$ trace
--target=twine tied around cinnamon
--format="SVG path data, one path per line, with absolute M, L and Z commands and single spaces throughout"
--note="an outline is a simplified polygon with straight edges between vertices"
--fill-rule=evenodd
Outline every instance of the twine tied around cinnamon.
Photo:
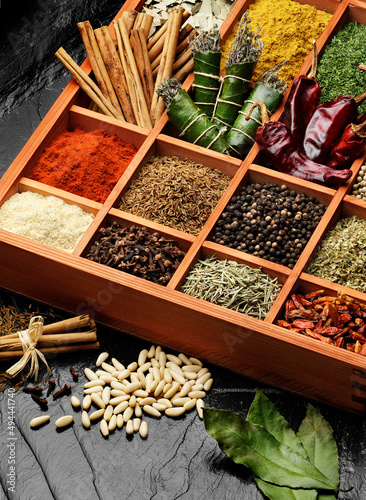
M 47 368 L 49 376 L 52 372 L 43 354 L 36 347 L 39 339 L 43 333 L 44 321 L 42 316 L 33 316 L 30 321 L 28 329 L 17 332 L 21 343 L 24 354 L 23 354 L 22 358 L 6 371 L 7 376 L 14 377 L 19 374 L 31 359 L 31 368 L 26 378 L 34 376 L 36 381 L 38 377 L 39 365 L 38 356 L 43 361 Z

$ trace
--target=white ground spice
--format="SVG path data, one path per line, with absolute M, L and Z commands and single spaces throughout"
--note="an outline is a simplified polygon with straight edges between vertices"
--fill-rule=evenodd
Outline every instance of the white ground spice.
M 57 197 L 53 196 L 46 196 L 29 191 L 26 191 L 21 193 L 17 193 L 8 199 L 0 208 L 0 228 L 17 234 L 58 249 L 71 253 L 87 229 L 94 218 L 94 214 L 85 211 L 77 205 L 69 204 Z

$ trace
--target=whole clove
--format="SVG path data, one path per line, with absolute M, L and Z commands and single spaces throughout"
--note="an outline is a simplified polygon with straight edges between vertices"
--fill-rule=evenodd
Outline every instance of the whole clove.
M 46 395 L 48 397 L 55 387 L 55 380 L 54 378 L 50 378 L 49 381 L 49 383 Z
M 144 226 L 121 227 L 115 220 L 110 227 L 100 229 L 96 240 L 90 249 L 87 258 L 91 260 L 120 270 L 162 285 L 166 285 L 179 265 L 185 254 L 182 250 L 180 250 L 174 240 L 168 239 L 156 232 L 152 233 Z
M 71 393 L 71 385 L 69 384 L 65 384 L 63 388 L 60 389 L 60 390 L 53 394 L 53 399 L 55 400 L 65 395 L 67 395 Z
M 23 392 L 28 393 L 34 395 L 40 396 L 42 393 L 42 387 L 38 385 L 34 387 L 25 387 L 23 388 Z
M 76 381 L 78 380 L 78 371 L 72 366 L 70 366 L 70 371 L 73 377 L 73 380 Z
M 46 398 L 41 398 L 38 396 L 34 394 L 31 394 L 32 399 L 43 409 L 47 409 L 48 407 L 48 402 Z

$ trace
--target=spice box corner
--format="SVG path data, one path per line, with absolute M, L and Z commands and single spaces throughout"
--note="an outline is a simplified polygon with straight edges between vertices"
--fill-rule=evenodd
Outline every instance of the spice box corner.
M 0 182 L 0 205 L 17 193 L 30 192 L 58 197 L 68 204 L 78 206 L 94 218 L 70 253 L 0 229 L 0 265 L 1 287 L 50 305 L 78 314 L 89 313 L 98 321 L 118 330 L 122 330 L 155 343 L 188 353 L 271 385 L 357 413 L 364 414 L 366 399 L 366 360 L 364 356 L 315 341 L 311 338 L 282 328 L 277 323 L 291 294 L 313 292 L 320 289 L 333 297 L 338 291 L 346 293 L 362 303 L 366 303 L 366 294 L 330 282 L 307 273 L 307 267 L 326 233 L 341 216 L 357 215 L 366 220 L 366 203 L 349 196 L 351 187 L 365 158 L 365 154 L 352 165 L 352 178 L 336 191 L 274 171 L 261 164 L 258 148 L 254 145 L 244 162 L 183 141 L 172 134 L 165 114 L 151 131 L 104 116 L 88 109 L 85 96 L 73 79 L 65 89 Z M 318 225 L 291 266 L 283 265 L 215 242 L 213 238 L 215 225 L 231 200 L 246 184 L 267 182 L 287 186 L 295 195 L 303 193 L 319 201 L 326 207 Z M 191 159 L 211 169 L 215 169 L 231 177 L 227 189 L 197 235 L 187 233 L 121 210 L 118 201 L 155 153 Z M 102 128 L 133 144 L 138 152 L 102 204 L 47 185 L 28 177 L 42 151 L 64 130 L 74 130 L 78 125 L 88 132 Z M 197 262 L 208 257 L 232 261 L 261 271 L 280 283 L 280 290 L 267 314 L 261 319 L 182 293 L 182 285 Z M 87 258 L 101 230 L 114 224 L 127 228 L 136 227 L 173 241 L 184 255 L 168 283 L 164 286 Z M 366 23 L 366 4 L 360 1 L 299 1 L 334 14 L 318 42 L 320 55 L 326 43 L 349 19 Z M 224 37 L 252 2 L 237 0 L 222 28 Z M 126 1 L 117 17 L 125 10 L 140 9 L 143 3 Z M 304 73 L 311 65 L 310 53 L 299 72 Z M 184 83 L 187 88 L 193 83 L 191 74 Z M 87 59 L 83 64 L 84 71 L 91 72 Z M 279 117 L 283 109 L 283 102 L 275 115 Z

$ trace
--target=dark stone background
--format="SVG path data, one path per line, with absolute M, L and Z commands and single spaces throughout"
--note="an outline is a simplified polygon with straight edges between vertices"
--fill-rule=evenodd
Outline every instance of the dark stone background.
M 264 498 L 257 488 L 250 472 L 242 466 L 233 464 L 220 450 L 216 443 L 205 431 L 203 423 L 193 411 L 179 419 L 144 417 L 149 423 L 149 436 L 144 442 L 138 435 L 128 440 L 124 430 L 115 432 L 107 440 L 103 438 L 97 425 L 85 432 L 80 422 L 80 414 L 76 414 L 74 427 L 60 433 L 56 433 L 53 422 L 59 416 L 70 411 L 69 397 L 50 403 L 51 423 L 36 431 L 29 430 L 29 420 L 40 411 L 27 394 L 20 391 L 15 394 L 16 480 L 16 494 L 9 493 L 7 482 L 9 467 L 7 416 L 9 405 L 6 391 L 0 397 L 1 446 L 0 461 L 0 499 L 6 498 L 24 500 L 72 499 L 133 500 L 190 500 L 259 499 Z M 53 54 L 62 44 L 79 63 L 85 58 L 75 23 L 89 19 L 94 27 L 109 23 L 121 6 L 121 2 L 68 0 L 0 1 L 0 176 L 4 173 L 69 80 L 69 76 Z M 255 382 L 218 367 L 210 366 L 215 382 L 206 399 L 206 406 L 234 411 L 245 417 L 257 387 L 261 388 L 296 430 L 304 417 L 308 400 Z M 353 487 L 352 491 L 338 494 L 340 499 L 366 499 L 365 470 L 366 436 L 364 418 L 320 404 L 313 403 L 333 428 L 340 455 L 341 488 Z M 140 350 L 149 346 L 144 341 L 97 325 L 101 347 L 125 364 L 135 360 Z M 97 354 L 93 352 L 80 355 L 60 356 L 50 361 L 58 387 L 71 382 L 74 395 L 82 395 L 84 376 L 76 383 L 72 382 L 69 369 L 70 363 L 81 372 L 85 366 L 93 367 Z M 9 303 L 14 303 L 20 308 L 27 307 L 30 301 L 2 292 L 2 298 Z M 46 375 L 42 367 L 41 380 Z

